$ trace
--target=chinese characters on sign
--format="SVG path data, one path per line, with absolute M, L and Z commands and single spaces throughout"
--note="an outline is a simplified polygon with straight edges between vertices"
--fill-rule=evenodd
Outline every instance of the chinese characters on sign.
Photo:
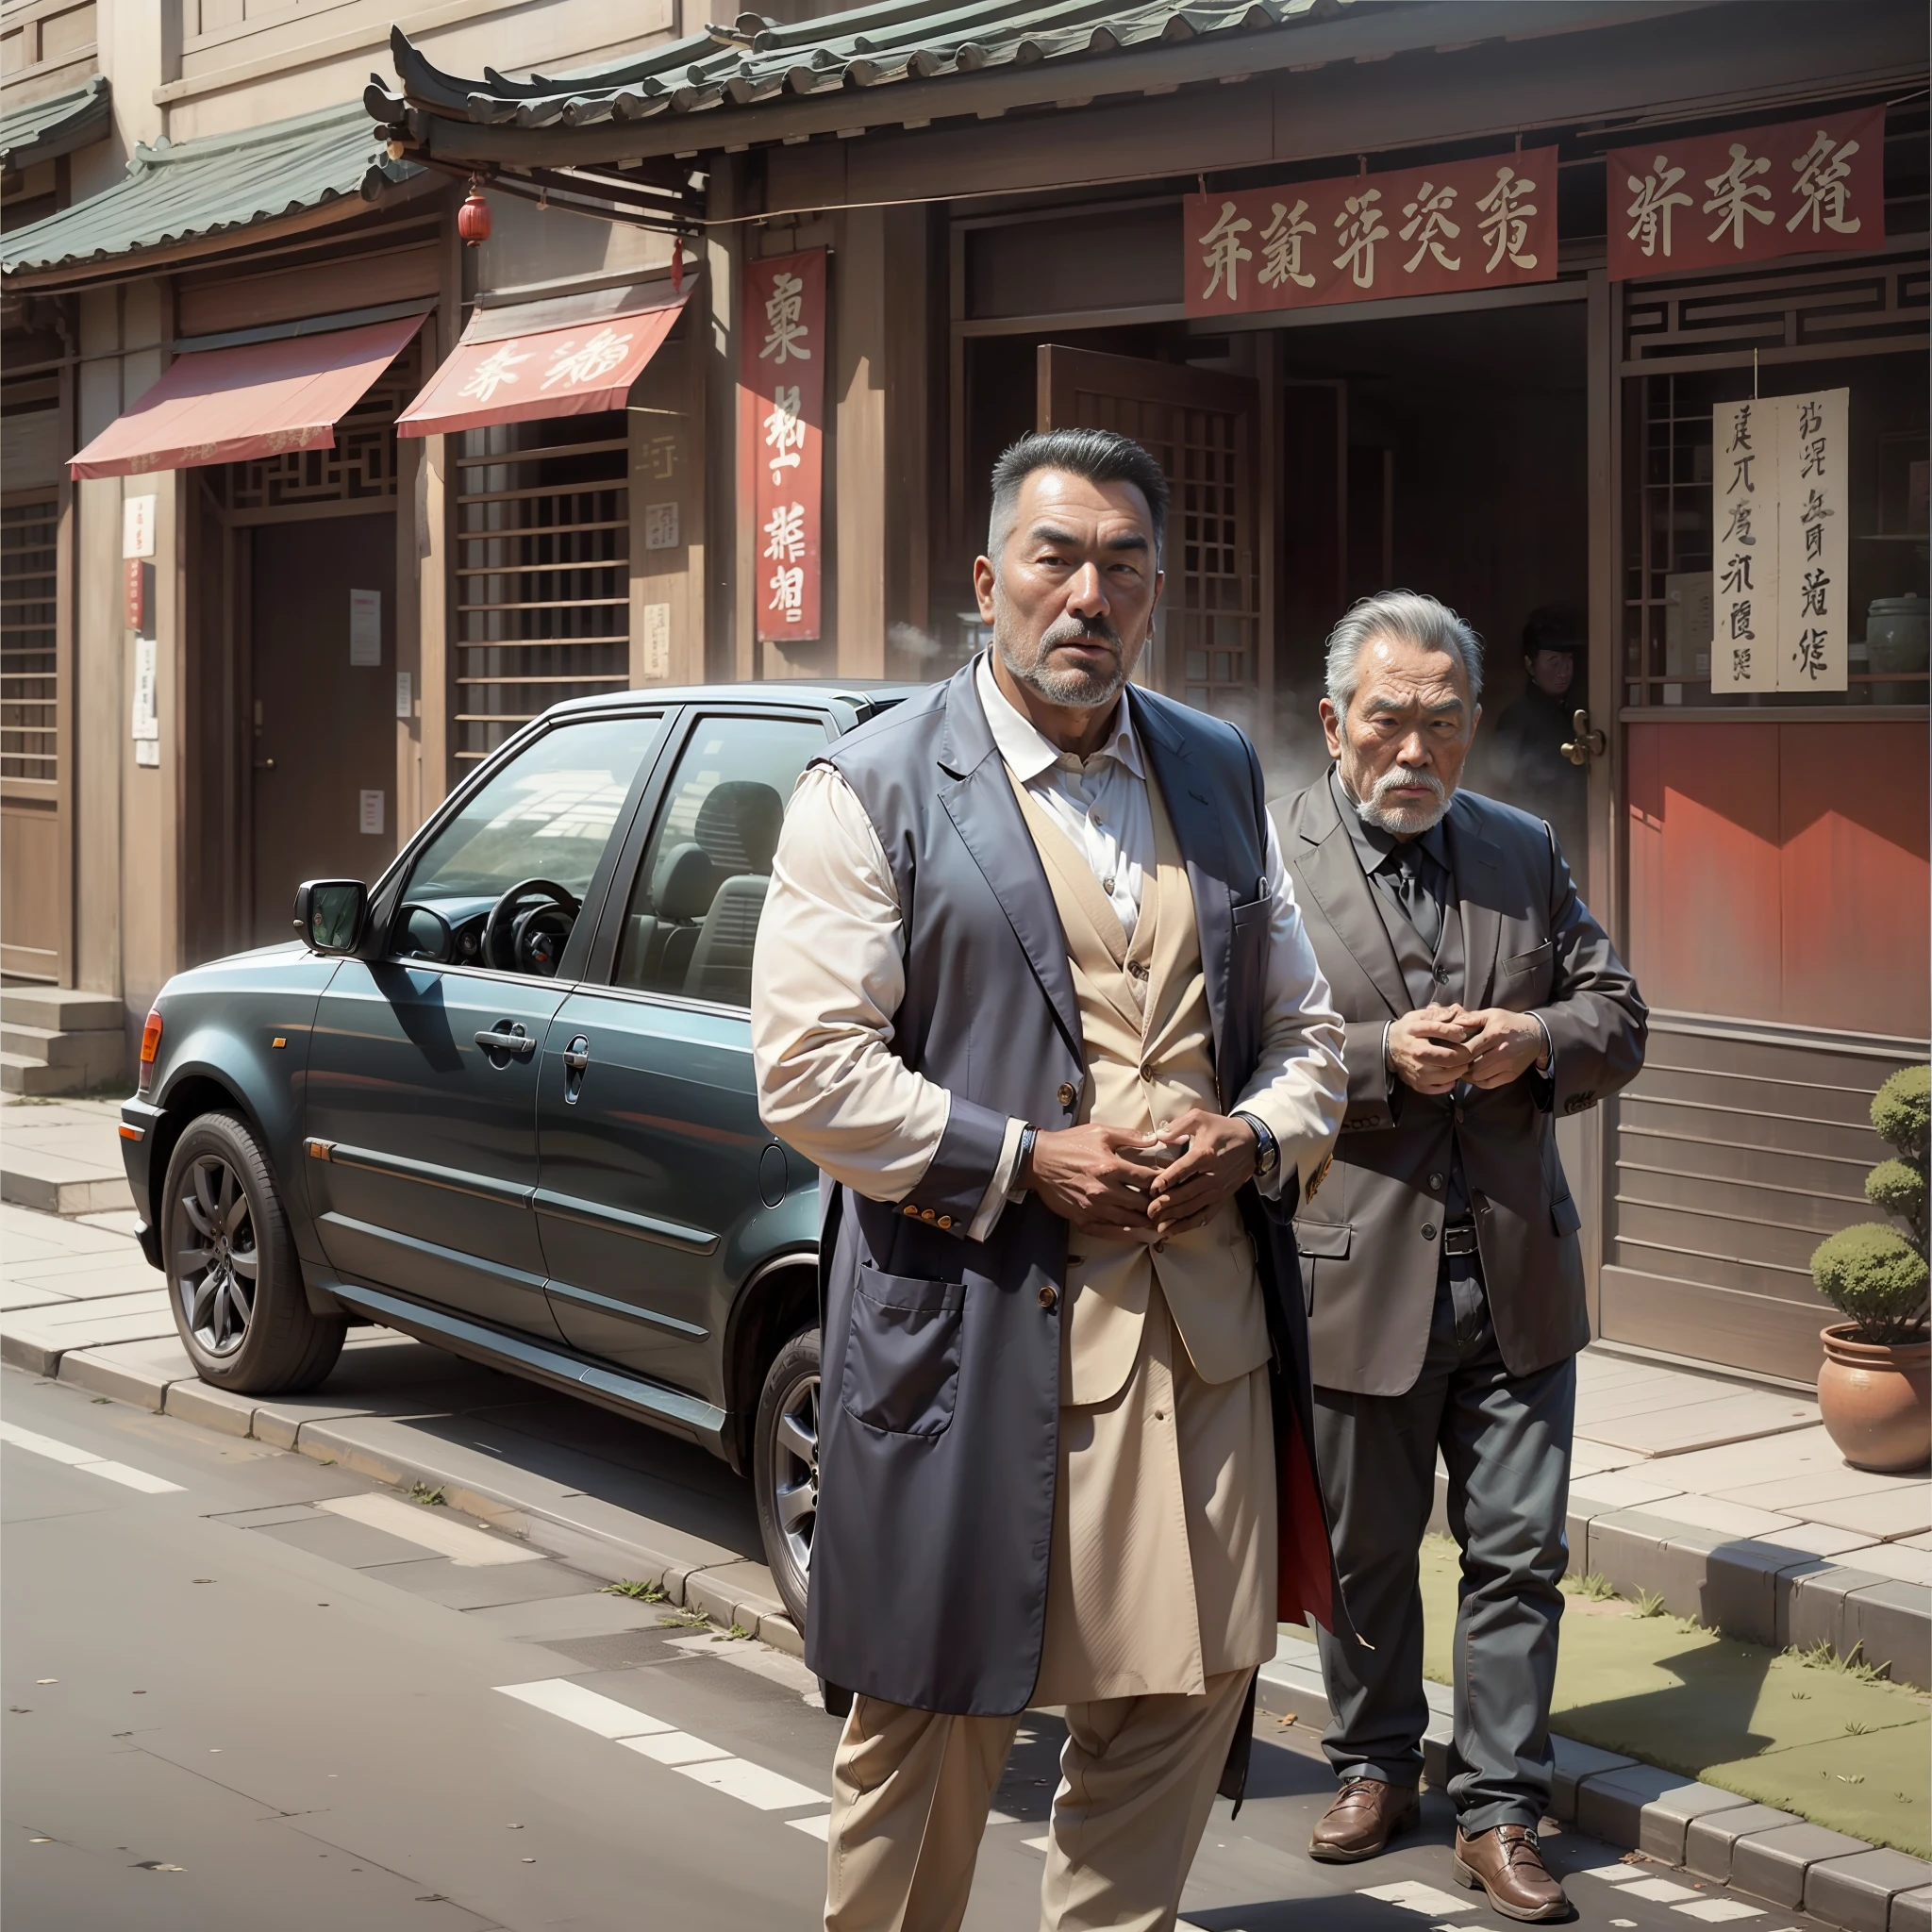
M 1885 109 L 1879 108 L 1850 114 L 1611 151 L 1607 157 L 1609 220 L 1608 273 L 1612 280 L 1769 260 L 1783 256 L 1878 246 L 1884 240 L 1882 184 Z
M 1714 620 L 1711 674 L 1713 691 L 1845 691 L 1847 688 L 1847 569 L 1848 389 L 1720 405 L 1713 410 Z
M 741 376 L 752 446 L 754 529 L 758 545 L 757 636 L 760 641 L 817 640 L 821 634 L 822 427 L 824 372 L 825 261 L 823 249 L 747 263 Z
M 1553 280 L 1557 275 L 1556 150 L 1545 149 L 1423 169 L 1297 183 L 1285 187 L 1193 195 L 1184 198 L 1188 314 L 1193 316 L 1253 312 Z

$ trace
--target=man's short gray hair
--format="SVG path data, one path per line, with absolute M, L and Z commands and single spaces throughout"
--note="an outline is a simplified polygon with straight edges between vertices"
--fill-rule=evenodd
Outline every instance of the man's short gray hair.
M 1345 715 L 1358 687 L 1360 652 L 1372 639 L 1384 635 L 1422 650 L 1446 652 L 1459 662 L 1468 684 L 1472 708 L 1479 701 L 1482 688 L 1483 646 L 1471 626 L 1447 606 L 1426 594 L 1399 589 L 1359 599 L 1331 630 L 1325 645 L 1325 691 L 1338 712 Z
M 1097 485 L 1126 483 L 1138 488 L 1148 507 L 1158 565 L 1162 549 L 1170 492 L 1167 479 L 1157 458 L 1141 444 L 1115 431 L 1094 428 L 1062 428 L 1025 435 L 1001 453 L 992 469 L 988 553 L 996 571 L 1017 513 L 1018 495 L 1026 477 L 1043 469 L 1073 474 Z

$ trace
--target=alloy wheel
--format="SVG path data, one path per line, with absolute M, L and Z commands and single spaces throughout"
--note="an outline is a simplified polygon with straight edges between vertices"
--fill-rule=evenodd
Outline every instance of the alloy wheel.
M 179 1235 L 184 1243 L 174 1256 L 175 1286 L 186 1326 L 200 1346 L 215 1357 L 232 1356 L 245 1341 L 253 1316 L 259 1268 L 255 1228 L 246 1192 L 235 1169 L 221 1156 L 208 1153 L 193 1159 L 181 1177 Z
M 778 1526 L 801 1584 L 808 1578 L 818 1492 L 820 1376 L 815 1374 L 801 1378 L 791 1390 L 777 1418 L 771 1453 L 773 1505 Z

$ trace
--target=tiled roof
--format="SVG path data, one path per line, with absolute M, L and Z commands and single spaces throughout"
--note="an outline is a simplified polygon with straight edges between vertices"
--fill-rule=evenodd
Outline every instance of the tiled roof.
M 172 144 L 165 140 L 137 146 L 124 180 L 59 212 L 0 237 L 0 271 L 35 273 L 95 263 L 265 223 L 352 195 L 374 201 L 390 185 L 421 172 L 411 164 L 393 161 L 361 105 L 339 107 L 239 132 Z
M 1074 68 L 1123 51 L 1214 36 L 1274 30 L 1336 18 L 1357 0 L 1148 0 L 1127 7 L 1095 0 L 985 0 L 941 9 L 910 0 L 886 2 L 785 26 L 752 12 L 617 65 L 571 75 L 514 81 L 488 67 L 479 78 L 464 79 L 441 73 L 397 28 L 392 35 L 393 58 L 408 109 L 486 126 L 574 127 L 753 108 L 770 101 L 1053 62 Z M 405 106 L 377 84 L 365 96 L 371 114 L 387 125 L 406 122 Z
M 0 113 L 0 167 L 17 171 L 65 155 L 106 136 L 111 125 L 110 88 L 107 77 L 96 75 L 77 87 Z

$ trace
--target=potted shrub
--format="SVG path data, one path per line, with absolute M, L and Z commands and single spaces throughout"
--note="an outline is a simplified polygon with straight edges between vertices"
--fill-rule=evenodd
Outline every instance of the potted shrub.
M 1921 1468 L 1932 1455 L 1932 1347 L 1927 1329 L 1927 1125 L 1932 1123 L 1932 1070 L 1917 1065 L 1890 1075 L 1874 1097 L 1870 1113 L 1875 1131 L 1896 1153 L 1869 1173 L 1866 1197 L 1891 1219 L 1854 1225 L 1829 1237 L 1815 1251 L 1810 1266 L 1818 1290 L 1848 1319 L 1822 1330 L 1825 1359 L 1817 1384 L 1822 1419 L 1833 1441 L 1855 1468 L 1899 1473 Z

